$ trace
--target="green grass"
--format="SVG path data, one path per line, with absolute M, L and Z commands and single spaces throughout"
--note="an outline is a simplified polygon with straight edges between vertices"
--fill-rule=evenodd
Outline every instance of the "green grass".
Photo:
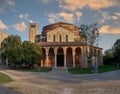
M 69 68 L 68 71 L 73 74 L 92 74 L 91 68 L 87 68 L 83 69 L 79 68 Z M 119 68 L 114 64 L 112 65 L 105 65 L 101 67 L 98 68 L 98 72 L 101 73 L 112 71 L 116 70 L 120 70 L 120 66 Z
M 0 84 L 7 83 L 13 81 L 9 76 L 0 72 Z
M 52 70 L 53 69 L 49 67 L 47 68 L 46 66 L 45 68 L 35 69 L 16 69 L 20 71 L 33 72 L 48 72 Z
M 107 72 L 111 71 L 118 70 L 120 69 L 120 67 L 118 68 L 115 64 L 113 65 L 105 65 L 101 67 L 99 67 L 98 72 L 100 73 Z
M 69 68 L 68 71 L 73 74 L 91 74 L 92 73 L 90 68 L 83 68 L 85 69 L 77 68 Z

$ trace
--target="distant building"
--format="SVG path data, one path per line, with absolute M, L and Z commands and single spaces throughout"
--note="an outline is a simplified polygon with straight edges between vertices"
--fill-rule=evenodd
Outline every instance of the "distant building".
M 1 44 L 4 39 L 8 37 L 8 34 L 0 30 L 0 46 L 1 48 Z
M 88 58 L 87 58 L 91 49 L 94 54 L 95 58 L 95 60 L 96 64 L 101 65 L 103 64 L 102 57 L 102 48 L 97 47 L 95 46 L 91 46 L 87 44 L 87 39 L 83 36 L 82 35 L 79 31 L 78 27 L 72 24 L 62 22 L 58 22 L 58 23 L 51 24 L 43 27 L 42 32 L 42 34 L 38 34 L 38 24 L 36 23 L 31 23 L 29 27 L 29 41 L 34 42 L 36 42 L 42 50 L 42 54 L 41 67 L 84 67 L 84 68 L 89 66 L 90 65 L 88 62 Z
M 2 43 L 4 39 L 8 37 L 8 36 L 9 35 L 4 32 L 0 30 L 0 56 L 1 54 L 1 43 Z M 0 59 L 0 64 L 1 62 L 1 57 Z

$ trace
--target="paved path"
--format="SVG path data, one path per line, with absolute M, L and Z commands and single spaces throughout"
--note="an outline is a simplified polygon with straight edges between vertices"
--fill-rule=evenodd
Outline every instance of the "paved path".
M 54 70 L 48 73 L 39 73 L 33 72 L 35 73 L 27 72 L 23 72 L 11 70 L 0 70 L 0 71 L 5 73 L 12 77 L 15 81 L 12 82 L 8 84 L 4 84 L 4 86 L 9 88 L 13 88 L 18 91 L 19 91 L 23 94 L 120 94 L 120 71 L 115 71 L 101 74 L 83 75 L 74 75 L 67 72 L 66 70 L 62 71 L 63 70 L 57 71 L 59 70 Z M 7 92 L 6 94 L 8 94 Z
M 59 80 L 63 81 L 67 81 L 72 82 L 70 81 L 74 82 L 89 81 L 100 81 L 115 80 L 120 80 L 120 70 L 109 72 L 98 74 L 100 73 L 94 74 L 80 74 L 82 75 L 78 74 L 72 74 L 67 71 L 67 69 L 55 69 L 47 73 L 42 73 L 32 72 L 32 74 L 43 77 L 50 79 Z

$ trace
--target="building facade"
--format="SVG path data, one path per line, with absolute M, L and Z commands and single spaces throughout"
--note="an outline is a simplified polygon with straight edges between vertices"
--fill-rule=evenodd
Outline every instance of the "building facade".
M 36 42 L 42 50 L 42 54 L 41 67 L 80 67 L 85 68 L 91 65 L 88 61 L 89 54 L 92 50 L 93 55 L 95 58 L 95 64 L 100 65 L 104 64 L 103 63 L 102 58 L 102 48 L 97 47 L 88 45 L 87 42 L 86 38 L 81 34 L 77 26 L 67 23 L 59 22 L 57 23 L 48 25 L 43 27 L 41 35 L 36 33 L 39 32 L 34 30 L 38 30 L 38 24 L 36 23 L 35 22 L 33 27 L 33 23 L 30 24 L 29 29 L 29 35 L 33 35 L 31 36 L 33 37 L 29 36 L 29 39 L 30 41 L 32 37 L 34 39 L 30 42 Z M 34 34 L 31 34 L 31 28 L 33 32 L 34 31 L 35 31 Z
M 9 35 L 4 32 L 0 30 L 0 56 L 1 54 L 1 43 L 2 43 L 4 39 L 8 37 L 8 36 Z M 0 59 L 0 64 L 1 62 L 1 57 Z

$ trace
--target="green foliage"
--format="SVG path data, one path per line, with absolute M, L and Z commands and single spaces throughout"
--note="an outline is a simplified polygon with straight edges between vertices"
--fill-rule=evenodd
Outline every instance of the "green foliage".
M 9 76 L 0 72 L 0 84 L 1 84 L 13 81 Z
M 102 62 L 106 65 L 107 64 L 112 64 L 114 61 L 113 49 L 109 49 L 104 52 L 105 54 L 103 57 L 103 61 L 105 62 Z
M 120 65 L 120 39 L 116 40 L 116 41 L 111 49 L 105 51 L 104 59 L 104 63 L 107 64 L 111 64 L 112 62 L 119 63 Z
M 8 59 L 11 65 L 12 62 L 15 66 L 18 65 L 22 65 L 23 63 L 27 66 L 31 67 L 32 68 L 34 64 L 38 64 L 40 63 L 41 55 L 41 50 L 36 44 L 28 42 L 29 41 L 24 41 L 23 44 L 20 37 L 16 35 L 14 36 L 15 35 L 11 35 L 2 42 L 2 48 L 1 46 L 2 54 L 1 52 L 2 59 L 4 59 L 8 58 Z
M 34 64 L 40 64 L 41 54 L 41 50 L 36 44 L 32 43 L 31 43 L 28 41 L 24 41 L 23 44 L 24 52 L 23 50 L 24 57 L 23 62 L 27 65 L 32 68 Z
M 107 65 L 103 66 L 98 69 L 99 73 L 107 72 L 116 70 L 120 69 L 120 67 L 117 67 L 116 64 L 110 64 L 112 65 Z
M 15 35 L 10 35 L 12 36 L 8 36 L 8 38 L 7 38 L 3 41 L 1 45 L 1 49 L 2 53 L 1 52 L 2 59 L 5 59 L 10 56 L 12 51 L 16 49 L 21 43 L 21 38 L 17 35 L 13 36 Z
M 114 54 L 113 52 L 114 56 L 114 61 L 120 64 L 120 39 L 119 39 L 114 43 L 113 50 L 114 48 Z

